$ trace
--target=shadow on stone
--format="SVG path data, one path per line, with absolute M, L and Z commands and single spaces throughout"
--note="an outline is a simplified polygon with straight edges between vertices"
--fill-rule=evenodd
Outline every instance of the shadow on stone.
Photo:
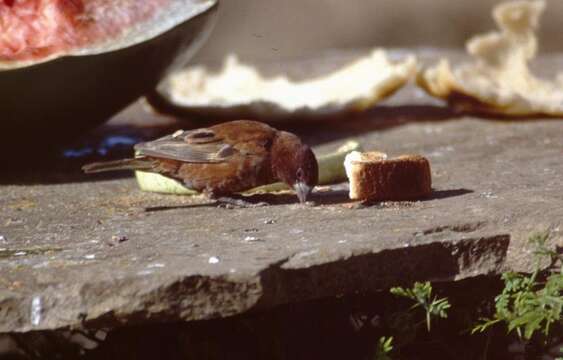
M 459 189 L 437 190 L 433 190 L 431 195 L 428 199 L 423 199 L 423 201 L 442 199 L 453 197 L 461 196 L 472 193 L 475 191 L 467 189 L 461 188 Z
M 281 193 L 276 194 L 272 193 L 263 193 L 244 196 L 244 201 L 248 203 L 248 207 L 259 206 L 273 206 L 299 204 L 298 198 L 292 193 Z M 331 205 L 345 203 L 351 201 L 348 197 L 348 192 L 344 190 L 337 190 L 333 191 L 312 193 L 310 200 L 312 206 L 319 205 Z M 193 208 L 210 207 L 225 207 L 224 205 L 213 200 L 209 200 L 204 203 L 198 203 L 182 205 L 146 207 L 144 212 L 155 212 L 171 210 L 189 209 Z M 233 205 L 234 209 L 239 206 Z M 308 204 L 303 206 L 309 206 Z
M 74 341 L 78 334 L 84 335 L 97 344 L 84 352 L 82 359 L 90 360 L 113 359 L 163 359 L 167 360 L 186 359 L 200 360 L 303 359 L 373 359 L 376 343 L 379 337 L 394 335 L 390 322 L 394 315 L 409 308 L 411 304 L 392 295 L 386 290 L 375 292 L 364 292 L 350 296 L 334 297 L 274 307 L 268 311 L 260 311 L 219 319 L 203 321 L 161 323 L 118 327 L 109 332 L 103 341 L 95 340 L 96 330 L 87 333 L 74 331 L 38 332 L 5 335 L 6 340 L 15 342 L 12 352 L 14 359 L 56 358 L 63 360 L 79 358 L 81 350 Z M 445 339 L 438 336 L 432 339 L 448 340 L 448 348 L 464 354 L 463 359 L 479 358 L 486 339 L 468 335 L 466 331 L 468 317 L 477 317 L 473 312 L 480 310 L 480 304 L 493 298 L 502 289 L 502 282 L 496 277 L 482 277 L 454 283 L 434 284 L 433 289 L 438 297 L 446 296 L 453 305 L 446 321 L 433 321 L 433 334 L 447 334 Z M 422 333 L 407 346 L 401 343 L 405 335 L 397 337 L 394 344 L 401 346 L 401 358 L 445 358 L 444 348 L 435 342 L 430 342 Z M 502 336 L 494 342 L 499 349 L 505 350 Z M 477 288 L 481 291 L 466 291 Z
M 272 303 L 283 304 L 298 299 L 302 301 L 338 294 L 350 294 L 360 288 L 366 291 L 376 291 L 393 286 L 409 284 L 415 281 L 427 280 L 441 282 L 446 282 L 465 277 L 473 271 L 478 271 L 483 274 L 497 272 L 504 265 L 510 240 L 510 235 L 496 235 L 488 237 L 462 237 L 457 241 L 424 243 L 372 253 L 353 255 L 346 259 L 333 262 L 325 262 L 320 265 L 306 266 L 306 262 L 315 261 L 296 254 L 284 262 L 269 268 L 261 274 L 264 295 L 256 307 L 270 307 Z
M 352 208 L 379 207 L 385 207 L 392 204 L 394 206 L 398 208 L 403 206 L 403 208 L 413 206 L 415 201 L 427 201 L 436 200 L 465 195 L 474 192 L 472 190 L 466 189 L 460 188 L 462 189 L 440 190 L 433 190 L 431 195 L 429 197 L 413 200 L 403 200 L 399 201 L 383 200 L 372 200 L 368 199 L 363 201 L 356 202 Z

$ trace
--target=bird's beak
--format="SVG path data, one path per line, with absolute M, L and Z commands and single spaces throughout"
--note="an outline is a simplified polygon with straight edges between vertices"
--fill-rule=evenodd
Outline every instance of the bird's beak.
M 299 199 L 300 203 L 305 203 L 307 200 L 307 198 L 311 192 L 313 188 L 303 182 L 296 182 L 293 187 Z

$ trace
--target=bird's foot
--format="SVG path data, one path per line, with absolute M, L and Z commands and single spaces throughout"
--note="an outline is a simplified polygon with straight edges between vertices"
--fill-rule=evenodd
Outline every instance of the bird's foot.
M 229 208 L 227 209 L 238 208 L 253 208 L 257 207 L 268 206 L 269 204 L 265 202 L 255 202 L 249 201 L 243 196 L 230 196 L 228 197 L 219 197 L 215 198 L 218 207 Z

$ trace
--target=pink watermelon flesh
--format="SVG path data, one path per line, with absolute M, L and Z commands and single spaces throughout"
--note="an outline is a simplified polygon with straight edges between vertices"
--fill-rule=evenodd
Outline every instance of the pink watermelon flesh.
M 74 49 L 115 38 L 130 26 L 148 19 L 169 0 L 0 0 L 0 61 L 38 60 L 53 54 L 67 52 Z

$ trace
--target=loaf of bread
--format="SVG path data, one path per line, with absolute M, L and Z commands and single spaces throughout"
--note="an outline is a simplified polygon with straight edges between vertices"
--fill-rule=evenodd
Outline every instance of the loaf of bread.
M 419 155 L 404 155 L 388 160 L 386 154 L 379 152 L 353 152 L 347 155 L 344 164 L 350 184 L 349 197 L 354 200 L 374 200 L 379 201 L 390 200 L 413 200 L 428 197 L 431 193 L 431 176 L 430 165 L 427 159 Z

